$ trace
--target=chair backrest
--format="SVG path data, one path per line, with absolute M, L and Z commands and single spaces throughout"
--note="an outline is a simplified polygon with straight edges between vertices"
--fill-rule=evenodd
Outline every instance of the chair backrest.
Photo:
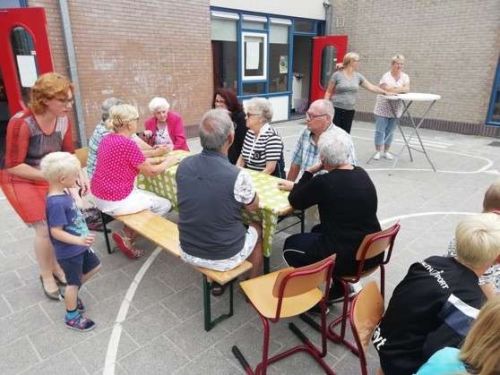
M 332 274 L 332 270 L 336 255 L 335 254 L 326 258 L 319 262 L 306 266 L 298 268 L 288 268 L 281 270 L 274 284 L 272 293 L 274 297 L 280 298 L 279 306 L 281 303 L 281 299 L 295 296 L 306 293 L 313 289 L 325 284 L 327 288 L 329 287 Z
M 87 166 L 88 153 L 88 149 L 87 147 L 83 147 L 75 150 L 75 155 L 79 160 L 81 164 L 81 167 L 84 168 Z
M 384 252 L 388 249 L 389 250 L 385 258 L 384 263 L 389 261 L 395 239 L 400 228 L 399 221 L 392 226 L 384 230 L 374 233 L 366 235 L 363 240 L 356 254 L 356 260 L 363 263 L 367 260 L 375 257 Z
M 359 349 L 366 353 L 371 338 L 376 327 L 382 318 L 384 311 L 384 301 L 379 289 L 375 281 L 372 281 L 363 287 L 362 291 L 354 299 L 351 310 L 351 322 L 354 335 L 356 340 L 361 347 Z

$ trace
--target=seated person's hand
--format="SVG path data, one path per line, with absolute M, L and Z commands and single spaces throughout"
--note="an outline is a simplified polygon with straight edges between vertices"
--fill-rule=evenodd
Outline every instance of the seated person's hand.
M 158 155 L 164 155 L 168 153 L 173 150 L 173 145 L 171 144 L 167 144 L 169 145 L 155 145 L 154 148 L 158 153 Z
M 313 174 L 317 173 L 318 172 L 323 169 L 323 166 L 321 162 L 310 167 L 305 171 L 307 171 Z
M 294 182 L 286 180 L 284 180 L 278 182 L 278 188 L 281 190 L 286 191 L 290 191 L 293 189 L 294 183 Z
M 165 163 L 166 164 L 166 168 L 168 168 L 179 163 L 180 161 L 180 159 L 176 156 L 168 156 L 164 159 L 166 160 L 162 163 Z

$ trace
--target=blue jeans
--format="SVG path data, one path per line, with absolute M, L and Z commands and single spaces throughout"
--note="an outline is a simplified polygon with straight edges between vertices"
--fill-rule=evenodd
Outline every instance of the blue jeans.
M 375 137 L 375 145 L 378 146 L 387 145 L 385 146 L 390 146 L 392 142 L 395 128 L 397 123 L 397 118 L 391 118 L 383 117 L 375 115 L 375 122 L 376 126 Z

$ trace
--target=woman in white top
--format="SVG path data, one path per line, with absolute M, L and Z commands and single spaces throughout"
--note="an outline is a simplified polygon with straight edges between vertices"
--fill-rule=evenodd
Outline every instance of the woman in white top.
M 245 105 L 246 125 L 248 129 L 244 141 L 241 153 L 236 165 L 259 171 L 279 177 L 284 178 L 283 143 L 280 136 L 274 128 L 269 125 L 272 119 L 273 113 L 271 103 L 266 98 L 251 98 Z
M 374 110 L 376 127 L 375 136 L 375 144 L 376 152 L 372 159 L 379 160 L 383 150 L 383 156 L 387 159 L 392 160 L 393 156 L 389 151 L 392 141 L 397 119 L 402 116 L 403 107 L 400 101 L 389 100 L 378 94 Z M 404 66 L 405 59 L 403 55 L 397 54 L 391 59 L 391 70 L 385 73 L 380 80 L 379 87 L 387 92 L 395 94 L 406 93 L 410 91 L 410 80 L 408 75 L 402 71 Z

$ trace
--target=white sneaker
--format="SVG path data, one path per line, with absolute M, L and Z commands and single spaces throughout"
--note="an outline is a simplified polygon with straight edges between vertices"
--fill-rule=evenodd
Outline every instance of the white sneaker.
M 384 155 L 385 158 L 389 160 L 393 160 L 394 158 L 394 156 L 389 152 L 385 152 Z
M 372 158 L 375 160 L 380 160 L 381 154 L 380 152 L 376 152 L 373 156 Z

